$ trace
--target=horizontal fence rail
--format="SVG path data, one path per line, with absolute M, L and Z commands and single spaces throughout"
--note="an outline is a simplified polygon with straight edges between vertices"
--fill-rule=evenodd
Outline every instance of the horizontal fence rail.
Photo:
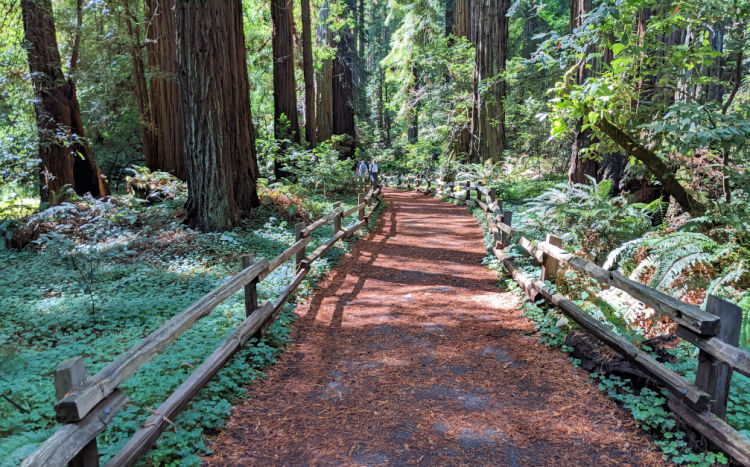
M 740 307 L 712 295 L 708 295 L 706 310 L 683 302 L 624 276 L 617 272 L 604 269 L 563 249 L 561 239 L 549 234 L 545 241 L 537 243 L 525 237 L 512 226 L 512 213 L 502 209 L 502 200 L 496 199 L 494 190 L 470 181 L 445 181 L 407 175 L 387 175 L 383 177 L 387 185 L 416 189 L 426 195 L 436 194 L 463 201 L 468 205 L 476 205 L 485 212 L 488 225 L 494 241 L 493 253 L 531 300 L 543 298 L 562 310 L 567 316 L 636 366 L 669 392 L 668 405 L 684 422 L 743 465 L 750 465 L 750 441 L 724 421 L 732 374 L 736 371 L 750 377 L 750 353 L 738 347 L 742 315 Z M 544 281 L 555 281 L 560 266 L 571 268 L 606 285 L 623 291 L 663 315 L 668 316 L 678 325 L 675 335 L 699 347 L 698 365 L 695 382 L 690 382 L 587 313 L 568 298 L 551 290 Z M 530 257 L 542 266 L 541 279 L 532 279 L 514 266 L 505 251 L 514 239 Z M 477 194 L 472 200 L 472 191 Z
M 344 212 L 337 202 L 331 212 L 306 227 L 303 222 L 295 225 L 295 243 L 272 260 L 245 255 L 242 259 L 242 270 L 155 330 L 96 374 L 87 377 L 82 357 L 78 357 L 62 362 L 55 372 L 55 387 L 58 400 L 55 406 L 56 417 L 63 425 L 22 462 L 21 466 L 39 466 L 50 467 L 70 465 L 99 466 L 96 437 L 105 431 L 109 422 L 128 403 L 129 397 L 118 387 L 142 366 L 227 299 L 240 290 L 244 290 L 246 318 L 162 404 L 107 465 L 112 466 L 131 466 L 148 452 L 164 430 L 233 355 L 254 336 L 265 333 L 286 302 L 308 274 L 311 264 L 342 239 L 350 237 L 365 225 L 381 202 L 381 188 L 377 186 L 370 189 L 367 194 L 358 194 L 358 205 Z M 297 271 L 292 280 L 275 300 L 258 306 L 257 285 L 278 267 L 294 257 Z M 310 233 L 330 222 L 334 225 L 334 235 L 307 257 L 305 248 L 311 240 Z M 347 229 L 341 226 L 342 219 L 356 213 L 359 219 Z

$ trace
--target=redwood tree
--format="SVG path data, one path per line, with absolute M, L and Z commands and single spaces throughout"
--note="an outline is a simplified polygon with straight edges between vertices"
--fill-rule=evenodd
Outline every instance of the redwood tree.
M 293 5 L 292 0 L 271 0 L 273 66 L 274 112 L 274 134 L 277 139 L 289 138 L 295 142 L 300 143 L 300 134 L 296 103 L 296 85 L 294 71 L 293 33 Z M 287 117 L 284 125 L 282 116 Z
M 72 187 L 80 196 L 89 193 L 95 197 L 101 197 L 109 194 L 109 188 L 95 161 L 85 138 L 79 105 L 73 80 L 64 78 L 57 42 L 51 0 L 22 0 L 21 4 L 29 68 L 35 96 L 34 105 L 38 129 L 40 164 L 40 197 L 42 202 L 55 202 L 55 196 L 67 186 Z
M 582 122 L 578 121 L 576 125 L 574 141 L 571 150 L 571 160 L 568 172 L 569 183 L 576 183 L 585 184 L 589 183 L 587 176 L 596 178 L 599 164 L 595 158 L 585 156 L 586 150 L 592 145 L 592 131 L 589 129 L 582 129 Z M 591 8 L 591 0 L 571 0 L 570 7 L 570 29 L 572 31 L 580 27 L 583 23 L 586 14 Z M 581 62 L 576 71 L 576 80 L 577 84 L 582 84 L 588 76 L 589 72 L 586 67 L 586 63 Z M 594 52 L 595 49 L 590 47 L 589 52 Z
M 339 40 L 333 66 L 333 82 L 332 105 L 333 112 L 332 127 L 332 135 L 349 135 L 351 140 L 346 148 L 342 150 L 342 157 L 353 157 L 356 140 L 354 113 L 354 92 L 353 69 L 356 54 L 354 33 L 349 27 L 345 27 L 339 31 Z M 347 0 L 348 11 L 355 11 L 355 0 Z
M 240 218 L 258 204 L 256 182 L 258 175 L 250 102 L 241 0 L 204 1 L 200 0 L 182 0 L 177 3 L 177 35 L 184 144 L 188 178 L 188 223 L 204 230 L 221 230 L 235 226 Z
M 146 50 L 150 93 L 148 118 L 146 122 L 152 135 L 152 146 L 145 151 L 147 167 L 153 170 L 159 170 L 171 173 L 184 181 L 188 178 L 182 142 L 184 138 L 181 116 L 180 91 L 177 77 L 178 65 L 175 23 L 175 0 L 145 0 L 145 9 L 147 22 L 146 35 Z
M 510 0 L 474 0 L 473 5 L 476 22 L 475 47 L 475 71 L 474 98 L 475 106 L 472 118 L 472 130 L 473 138 L 472 151 L 474 160 L 485 160 L 500 161 L 506 146 L 504 115 L 505 84 L 500 74 L 505 70 L 508 36 L 508 19 L 506 15 L 510 6 Z
M 446 30 L 446 34 L 451 34 L 457 38 L 462 37 L 471 40 L 471 0 L 455 0 L 451 6 L 450 19 L 451 28 Z M 452 133 L 449 148 L 450 153 L 457 154 L 469 154 L 471 138 L 470 129 L 466 124 Z M 470 108 L 467 115 L 471 119 L 472 112 Z
M 333 59 L 326 58 L 322 60 L 319 71 L 316 74 L 316 135 L 318 141 L 325 141 L 330 139 L 332 133 L 333 115 L 332 98 L 333 88 Z M 319 10 L 319 18 L 317 32 L 317 41 L 319 45 L 327 46 L 331 45 L 332 35 L 327 23 L 330 15 L 330 4 L 329 0 L 325 0 Z
M 317 144 L 317 140 L 315 130 L 316 126 L 315 117 L 315 100 L 314 69 L 312 51 L 311 24 L 310 23 L 310 0 L 301 0 L 302 32 L 303 66 L 303 71 L 305 87 L 305 132 L 306 140 L 312 148 Z

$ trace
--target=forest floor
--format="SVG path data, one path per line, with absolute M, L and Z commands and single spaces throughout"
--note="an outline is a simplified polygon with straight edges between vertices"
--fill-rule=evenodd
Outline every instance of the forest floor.
M 268 372 L 268 377 L 249 386 L 247 400 L 234 408 L 226 426 L 208 444 L 213 453 L 202 458 L 207 465 L 324 464 L 438 464 L 561 465 L 662 465 L 662 455 L 653 448 L 646 434 L 635 426 L 630 415 L 597 390 L 584 371 L 574 368 L 562 352 L 546 348 L 536 337 L 532 323 L 522 316 L 515 294 L 498 289 L 498 276 L 481 264 L 486 254 L 482 231 L 467 209 L 415 193 L 385 190 L 388 205 L 377 228 L 368 237 L 358 242 L 304 305 L 298 306 L 290 348 Z

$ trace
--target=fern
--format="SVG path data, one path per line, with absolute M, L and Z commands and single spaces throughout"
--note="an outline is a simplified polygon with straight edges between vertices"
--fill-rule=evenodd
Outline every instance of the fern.
M 28 456 L 43 442 L 53 433 L 53 429 L 34 431 L 4 438 L 0 442 L 0 467 L 8 467 L 17 466 L 24 458 Z

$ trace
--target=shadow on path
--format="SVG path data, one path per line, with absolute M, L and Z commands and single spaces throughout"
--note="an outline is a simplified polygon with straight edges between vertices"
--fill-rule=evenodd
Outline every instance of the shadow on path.
M 585 373 L 572 367 L 563 353 L 545 348 L 534 335 L 531 323 L 521 316 L 515 296 L 497 289 L 498 278 L 480 263 L 486 252 L 480 228 L 466 209 L 412 192 L 384 190 L 388 205 L 377 228 L 365 239 L 360 240 L 304 305 L 298 306 L 292 346 L 268 372 L 268 377 L 249 386 L 247 399 L 234 408 L 226 426 L 208 446 L 214 453 L 203 458 L 207 465 L 400 465 L 408 464 L 557 465 L 661 465 L 661 458 L 627 414 L 598 392 Z

